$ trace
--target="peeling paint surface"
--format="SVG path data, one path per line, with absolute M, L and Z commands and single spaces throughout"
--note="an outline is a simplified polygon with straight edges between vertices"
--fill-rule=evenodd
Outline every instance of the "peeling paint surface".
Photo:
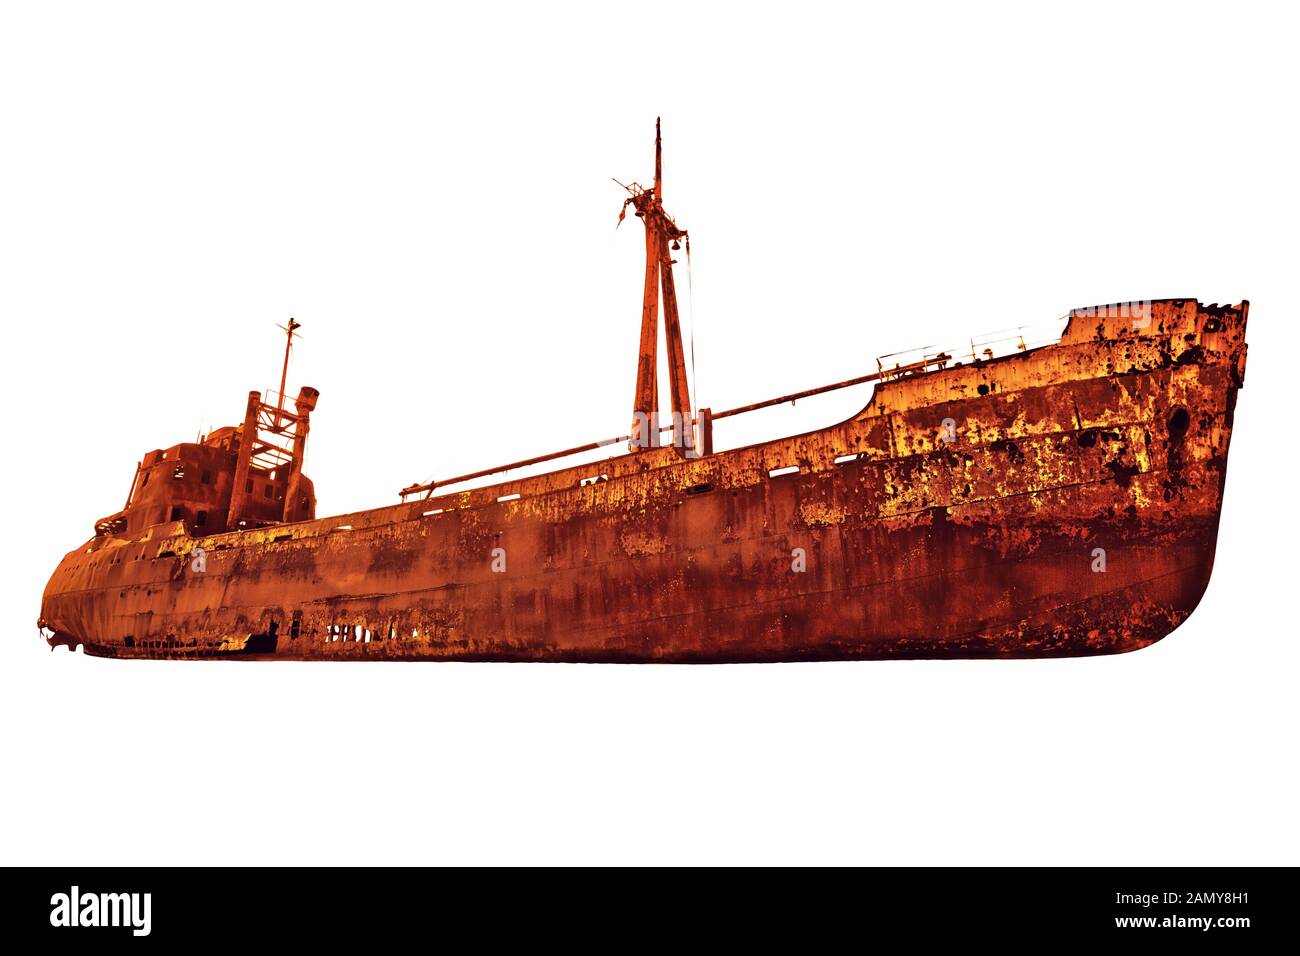
M 546 660 L 552 661 L 707 662 L 959 657 L 1040 657 L 1111 653 L 1138 649 L 1168 634 L 1193 611 L 1208 582 L 1213 562 L 1236 396 L 1244 378 L 1247 304 L 1221 307 L 1180 299 L 1075 311 L 1058 343 L 986 361 L 957 363 L 880 382 L 866 408 L 845 422 L 805 434 L 693 458 L 672 447 L 646 449 L 604 462 L 333 518 L 283 521 L 204 534 L 191 520 L 111 521 L 61 562 L 45 590 L 40 619 L 52 644 L 84 644 L 88 654 L 125 658 Z M 230 493 L 230 445 L 201 452 L 213 494 Z M 315 507 L 309 480 L 294 472 L 297 494 L 283 509 Z M 806 571 L 791 570 L 795 548 L 806 554 Z M 1097 548 L 1105 552 L 1105 571 L 1093 570 Z M 509 558 L 503 571 L 492 566 L 498 549 Z

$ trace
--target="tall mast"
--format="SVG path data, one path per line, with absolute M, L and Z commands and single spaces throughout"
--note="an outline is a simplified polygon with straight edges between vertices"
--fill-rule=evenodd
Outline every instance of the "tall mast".
M 655 148 L 655 177 L 652 191 L 633 184 L 628 190 L 633 195 L 624 203 L 633 205 L 646 230 L 646 263 L 636 391 L 634 397 L 633 450 L 657 445 L 659 436 L 657 372 L 658 322 L 661 289 L 663 303 L 671 404 L 674 420 L 674 445 L 690 450 L 693 443 L 693 413 L 686 371 L 669 244 L 687 236 L 663 210 L 662 157 L 661 126 L 657 118 Z
M 656 149 L 655 180 L 652 197 L 647 199 L 644 192 L 633 195 L 633 201 L 645 227 L 646 255 L 643 295 L 643 305 L 636 388 L 634 399 L 634 417 L 631 430 L 633 438 L 632 449 L 657 446 L 659 442 L 658 408 L 657 359 L 660 260 L 657 231 L 649 214 L 650 210 L 657 205 L 662 192 L 661 138 L 658 118 L 656 124 Z

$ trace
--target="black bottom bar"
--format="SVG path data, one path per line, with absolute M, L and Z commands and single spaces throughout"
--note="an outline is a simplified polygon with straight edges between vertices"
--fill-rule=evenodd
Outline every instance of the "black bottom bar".
M 846 935 L 869 947 L 904 940 L 927 942 L 1134 942 L 1139 944 L 1236 946 L 1289 937 L 1294 923 L 1290 903 L 1291 869 L 886 869 L 788 873 L 630 872 L 591 878 L 580 871 L 499 873 L 396 869 L 231 869 L 12 869 L 4 923 L 9 931 L 47 944 L 72 941 L 110 947 L 164 944 L 243 945 L 277 940 L 327 945 L 448 945 L 468 935 L 468 945 L 499 944 L 512 938 L 531 947 L 586 942 L 614 950 L 653 942 L 730 945 L 797 938 L 803 947 L 841 945 Z

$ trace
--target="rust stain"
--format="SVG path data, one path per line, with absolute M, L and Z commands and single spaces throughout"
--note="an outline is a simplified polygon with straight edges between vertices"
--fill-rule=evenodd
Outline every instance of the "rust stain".
M 40 623 L 48 643 L 118 658 L 411 659 L 724 662 L 916 657 L 1034 657 L 1111 653 L 1141 648 L 1170 632 L 1194 609 L 1211 575 L 1236 397 L 1245 372 L 1247 303 L 1223 307 L 1180 298 L 1075 310 L 1057 341 L 996 355 L 979 347 L 888 362 L 850 382 L 876 381 L 871 401 L 855 417 L 824 429 L 737 449 L 713 451 L 709 422 L 836 386 L 715 413 L 691 407 L 672 282 L 671 243 L 688 238 L 663 211 L 658 137 L 654 188 L 628 187 L 647 236 L 647 272 L 634 418 L 631 450 L 607 461 L 455 492 L 444 486 L 508 470 L 499 467 L 442 483 L 408 486 L 403 503 L 332 518 L 316 519 L 313 484 L 300 470 L 317 392 L 304 386 L 289 410 L 283 394 L 249 394 L 242 423 L 142 457 L 124 509 L 94 524 L 94 537 L 64 557 L 44 592 Z M 661 303 L 676 423 L 659 426 L 653 397 Z M 285 370 L 297 325 L 286 327 Z

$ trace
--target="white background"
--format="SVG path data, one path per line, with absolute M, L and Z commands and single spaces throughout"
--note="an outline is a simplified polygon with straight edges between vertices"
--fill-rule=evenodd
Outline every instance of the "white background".
M 762 5 L 36 4 L 8 4 L 0 16 L 0 314 L 6 334 L 0 848 L 4 863 L 762 862 L 1188 864 L 1297 863 L 1295 403 L 1297 222 L 1295 22 L 1260 5 Z M 1200 610 L 1173 637 L 1132 656 L 1053 662 L 914 662 L 702 667 L 122 663 L 46 650 L 34 626 L 48 573 L 124 500 L 139 455 L 239 420 L 247 391 L 276 383 L 282 321 L 305 323 L 289 381 L 321 389 L 308 463 L 324 515 L 390 503 L 401 486 L 620 433 L 630 417 L 644 247 L 638 220 L 614 230 L 623 181 L 651 177 L 653 121 L 664 116 L 667 207 L 693 235 L 692 290 L 677 272 L 694 335 L 699 401 L 719 409 L 860 374 L 882 353 L 1053 318 L 1076 306 L 1173 295 L 1252 304 L 1249 376 L 1240 398 L 1215 576 Z M 828 424 L 863 405 L 860 389 L 718 426 L 722 446 Z

